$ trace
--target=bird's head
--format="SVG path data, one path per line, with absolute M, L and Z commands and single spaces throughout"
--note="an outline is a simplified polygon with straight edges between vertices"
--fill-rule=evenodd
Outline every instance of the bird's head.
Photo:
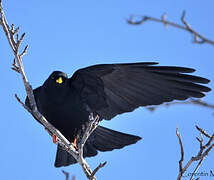
M 68 78 L 67 74 L 63 73 L 65 72 L 57 71 L 52 72 L 51 74 L 45 82 L 44 85 L 45 89 L 50 92 L 56 92 L 57 90 L 57 94 L 59 91 L 62 91 L 62 94 L 64 90 L 67 89 L 68 85 Z
M 65 82 L 66 84 L 66 82 L 68 79 L 67 74 L 63 73 L 65 72 L 58 71 L 54 71 L 49 77 L 48 79 L 57 86 L 62 86 Z

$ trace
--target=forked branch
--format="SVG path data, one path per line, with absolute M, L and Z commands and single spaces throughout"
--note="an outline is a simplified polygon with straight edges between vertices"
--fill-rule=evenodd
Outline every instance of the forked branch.
M 202 44 L 207 43 L 213 45 L 214 45 L 214 41 L 209 39 L 205 37 L 201 34 L 192 28 L 189 23 L 185 20 L 186 11 L 183 11 L 181 18 L 182 25 L 172 22 L 167 20 L 167 16 L 165 12 L 161 17 L 162 18 L 157 18 L 149 16 L 134 15 L 130 16 L 130 17 L 127 21 L 128 24 L 135 25 L 141 25 L 146 22 L 149 21 L 155 22 L 163 24 L 166 28 L 169 26 L 175 27 L 176 28 L 181 29 L 192 34 L 194 38 L 193 43 Z
M 28 46 L 27 44 L 21 53 L 20 52 L 20 46 L 24 38 L 25 34 L 24 32 L 20 37 L 19 32 L 20 28 L 19 27 L 15 28 L 15 27 L 12 23 L 11 27 L 9 26 L 4 13 L 2 6 L 2 0 L 0 0 L 0 24 L 2 27 L 8 40 L 10 46 L 14 54 L 15 58 L 12 65 L 12 69 L 21 75 L 21 76 L 23 80 L 26 92 L 29 99 L 30 104 L 31 108 L 29 108 L 19 99 L 17 95 L 15 95 L 16 99 L 21 103 L 24 108 L 28 110 L 28 112 L 32 114 L 37 120 L 41 122 L 46 129 L 52 134 L 56 135 L 58 140 L 58 143 L 68 152 L 73 156 L 82 167 L 82 168 L 88 179 L 92 180 L 96 180 L 95 173 L 101 168 L 100 164 L 93 172 L 83 157 L 83 148 L 88 138 L 98 125 L 99 121 L 99 117 L 95 117 L 95 119 L 91 117 L 88 125 L 82 139 L 78 149 L 77 151 L 72 144 L 53 126 L 48 122 L 42 114 L 38 111 L 34 97 L 32 88 L 28 81 L 24 71 L 24 67 L 22 62 L 22 58 L 27 52 Z M 102 167 L 107 163 L 104 163 Z
M 65 176 L 65 180 L 69 180 L 69 178 L 70 174 L 67 172 L 63 170 L 62 171 L 62 172 Z
M 179 140 L 179 144 L 181 149 L 181 158 L 179 162 L 179 173 L 177 179 L 177 180 L 181 180 L 183 175 L 193 162 L 195 162 L 199 161 L 194 170 L 190 179 L 191 180 L 193 180 L 194 175 L 198 170 L 204 159 L 213 148 L 214 146 L 214 134 L 212 135 L 210 135 L 201 128 L 200 129 L 197 125 L 196 128 L 200 133 L 201 138 L 195 138 L 199 141 L 200 145 L 200 149 L 197 155 L 191 158 L 183 168 L 184 155 L 184 151 L 183 144 L 182 142 L 180 132 L 179 134 L 178 129 L 176 129 L 176 133 Z M 203 135 L 207 137 L 209 140 L 204 146 L 203 142 L 204 143 Z

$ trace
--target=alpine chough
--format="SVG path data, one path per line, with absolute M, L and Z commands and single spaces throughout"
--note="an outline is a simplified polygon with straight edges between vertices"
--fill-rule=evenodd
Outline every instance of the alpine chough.
M 130 112 L 141 106 L 158 105 L 164 102 L 169 102 L 173 100 L 185 100 L 190 97 L 199 98 L 203 97 L 205 92 L 208 92 L 212 89 L 199 84 L 205 84 L 209 83 L 209 79 L 187 74 L 196 71 L 190 68 L 171 66 L 159 66 L 154 62 L 144 62 L 140 63 L 110 64 L 101 64 L 92 66 L 77 70 L 70 79 L 65 73 L 58 71 L 54 71 L 48 78 L 43 85 L 33 90 L 38 109 L 50 123 L 62 133 L 70 142 L 74 142 L 78 131 L 81 130 L 83 124 L 89 121 L 89 114 L 99 115 L 100 119 L 110 120 L 117 115 L 127 112 Z M 127 145 L 133 144 L 140 140 L 140 137 L 115 131 L 98 125 L 96 130 L 91 134 L 84 147 L 84 157 L 89 157 L 97 155 L 98 151 L 109 151 L 122 148 Z M 76 163 L 75 159 L 58 145 L 55 163 L 56 167 L 65 166 Z M 28 98 L 25 104 L 30 107 Z

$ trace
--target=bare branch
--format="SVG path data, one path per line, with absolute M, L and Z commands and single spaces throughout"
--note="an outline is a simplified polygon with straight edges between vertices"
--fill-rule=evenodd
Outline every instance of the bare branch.
M 19 40 L 18 35 L 18 31 L 17 33 L 17 42 L 16 47 L 17 45 L 17 50 L 15 51 L 19 52 L 19 48 L 21 43 L 22 43 L 23 39 L 24 39 L 25 33 L 22 34 Z
M 62 173 L 65 175 L 66 179 L 66 180 L 70 180 L 69 179 L 70 174 L 67 172 L 63 170 L 62 169 Z
M 191 177 L 190 180 L 192 180 L 194 175 L 198 170 L 203 161 L 208 154 L 213 148 L 214 146 L 214 142 L 212 145 L 212 143 L 214 140 L 214 133 L 213 135 L 209 137 L 208 133 L 206 133 L 203 129 L 196 126 L 196 129 L 200 132 L 201 138 L 202 139 L 197 138 L 200 144 L 200 149 L 197 155 L 196 156 L 191 158 L 184 167 L 182 167 L 182 163 L 184 159 L 184 153 L 183 146 L 181 140 L 180 134 L 179 134 L 177 129 L 176 132 L 176 133 L 179 139 L 179 143 L 181 148 L 181 160 L 179 162 L 179 173 L 177 179 L 177 180 L 181 180 L 182 176 L 184 173 L 190 166 L 194 161 L 199 161 L 196 167 L 193 172 Z M 207 144 L 203 145 L 204 139 L 203 140 L 203 135 L 204 135 L 209 138 L 209 142 L 208 140 Z
M 91 175 L 90 180 L 94 179 L 93 178 L 100 168 L 104 167 L 107 163 L 106 160 L 104 163 L 100 163 L 94 170 Z
M 210 135 L 205 131 L 196 125 L 196 129 L 199 131 L 208 138 L 209 138 L 213 137 Z
M 20 73 L 19 67 L 18 67 L 16 63 L 16 60 L 15 57 L 11 68 L 18 73 Z
M 45 129 L 47 129 L 50 134 L 58 136 L 57 137 L 58 141 L 57 141 L 67 152 L 71 154 L 82 167 L 82 168 L 88 179 L 96 180 L 96 177 L 94 175 L 101 167 L 101 165 L 97 166 L 100 167 L 94 172 L 92 172 L 92 170 L 83 157 L 83 148 L 88 138 L 98 125 L 99 121 L 99 117 L 97 115 L 94 120 L 93 115 L 90 119 L 90 121 L 86 130 L 84 133 L 83 137 L 79 146 L 80 147 L 77 151 L 74 147 L 54 126 L 52 126 L 38 110 L 33 93 L 32 87 L 31 86 L 28 81 L 24 71 L 24 67 L 22 63 L 22 58 L 26 53 L 28 48 L 27 44 L 24 49 L 21 53 L 19 53 L 19 49 L 25 35 L 25 33 L 22 34 L 20 38 L 19 37 L 19 27 L 15 29 L 15 27 L 12 23 L 11 28 L 10 28 L 7 22 L 2 6 L 2 1 L 0 0 L 0 24 L 2 27 L 8 40 L 10 46 L 14 54 L 15 58 L 14 63 L 13 61 L 12 69 L 19 73 L 20 73 L 21 77 L 22 77 L 27 95 L 28 96 L 31 108 L 30 109 L 19 99 L 17 95 L 15 95 L 15 96 L 18 101 L 24 108 L 28 110 L 29 113 L 36 119 L 44 125 Z
M 21 58 L 26 54 L 28 49 L 28 45 L 26 45 L 24 49 L 20 55 Z
M 149 16 L 147 16 L 131 15 L 130 17 L 127 21 L 128 24 L 135 25 L 140 25 L 147 21 L 151 21 L 161 23 L 166 27 L 171 26 L 176 28 L 181 29 L 188 32 L 194 36 L 194 40 L 193 43 L 202 44 L 207 43 L 213 45 L 214 45 L 214 41 L 209 39 L 205 37 L 201 34 L 199 33 L 190 26 L 185 19 L 186 11 L 184 11 L 182 12 L 181 21 L 183 25 L 178 24 L 167 20 L 166 17 L 166 13 L 164 13 L 160 19 L 158 18 L 153 17 Z M 133 19 L 137 19 L 140 18 L 140 20 L 135 20 Z
M 190 180 L 193 180 L 194 175 L 198 170 L 203 161 L 204 158 L 202 158 L 197 165 L 192 174 L 190 178 Z
M 159 107 L 164 106 L 168 107 L 172 105 L 180 105 L 189 104 L 196 105 L 212 109 L 214 109 L 214 104 L 211 104 L 204 101 L 200 99 L 191 99 L 193 98 L 190 99 L 186 101 L 177 101 L 173 102 L 165 103 L 162 105 L 157 106 L 153 106 L 147 107 L 148 110 L 153 111 L 157 109 Z
M 176 134 L 179 140 L 180 147 L 181 149 L 181 158 L 179 162 L 179 173 L 180 171 L 179 175 L 180 174 L 178 178 L 176 179 L 179 180 L 180 180 L 184 172 L 183 173 L 183 168 L 184 154 L 183 143 L 182 142 L 180 133 L 178 132 L 178 128 L 176 128 Z
M 21 27 L 17 27 L 14 31 L 14 33 L 13 31 L 14 27 L 14 24 L 11 30 L 13 32 L 13 34 L 14 36 L 17 32 L 18 35 L 18 32 L 20 28 Z
M 87 124 L 87 129 L 86 129 L 80 144 L 79 143 L 79 147 L 77 147 L 81 149 L 82 147 L 86 142 L 86 141 L 92 132 L 95 130 L 99 123 L 99 118 L 98 114 L 94 119 L 93 117 L 93 113 L 91 113 L 89 119 L 90 120 L 88 126 Z
M 15 96 L 15 97 L 20 104 L 30 113 L 32 114 L 32 110 L 29 108 L 27 108 L 29 107 L 25 105 L 20 99 L 16 93 Z
M 65 176 L 66 178 L 66 180 L 69 180 L 70 175 L 71 174 L 65 171 L 63 169 L 62 172 Z M 75 176 L 72 176 L 72 180 L 76 180 Z

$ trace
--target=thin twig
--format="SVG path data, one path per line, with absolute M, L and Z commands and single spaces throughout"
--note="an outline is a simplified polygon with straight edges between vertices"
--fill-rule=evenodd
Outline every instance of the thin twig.
M 70 174 L 67 172 L 63 170 L 62 169 L 62 173 L 65 175 L 66 179 L 66 180 L 70 180 L 69 179 Z
M 166 14 L 164 13 L 160 19 L 158 18 L 153 17 L 149 16 L 132 15 L 127 21 L 128 24 L 135 25 L 140 25 L 147 21 L 151 21 L 161 23 L 166 27 L 170 26 L 187 31 L 188 32 L 194 36 L 194 40 L 193 42 L 198 44 L 202 44 L 207 43 L 213 45 L 214 45 L 214 41 L 209 39 L 205 37 L 201 34 L 195 30 L 189 25 L 185 19 L 186 11 L 184 11 L 182 12 L 181 21 L 183 25 L 178 24 L 167 20 L 166 18 Z M 136 18 L 140 18 L 140 20 L 135 20 L 133 19 L 138 19 Z
M 158 107 L 164 106 L 168 107 L 174 105 L 182 105 L 189 104 L 196 105 L 212 109 L 214 109 L 214 104 L 211 104 L 204 101 L 200 99 L 191 99 L 193 98 L 190 99 L 186 101 L 177 101 L 173 102 L 165 103 L 163 105 L 155 106 L 151 106 L 146 108 L 151 111 L 155 111 Z
M 30 113 L 32 114 L 32 110 L 21 101 L 17 94 L 15 94 L 15 97 L 20 104 Z
M 94 170 L 91 175 L 90 180 L 94 179 L 93 178 L 100 168 L 102 168 L 107 164 L 106 160 L 104 163 L 100 163 Z
M 11 68 L 18 73 L 20 73 L 19 67 L 18 67 L 16 63 L 16 60 L 15 57 Z
M 191 180 L 193 179 L 193 176 L 198 170 L 203 161 L 208 154 L 213 148 L 214 146 L 214 142 L 212 145 L 212 143 L 214 140 L 214 133 L 212 136 L 208 137 L 208 133 L 205 133 L 205 131 L 197 126 L 196 125 L 196 129 L 200 132 L 201 138 L 202 139 L 197 138 L 200 144 L 200 149 L 197 155 L 196 156 L 191 158 L 184 167 L 182 167 L 182 163 L 184 159 L 184 152 L 182 143 L 180 135 L 178 132 L 178 130 L 176 130 L 176 133 L 179 139 L 179 143 L 181 148 L 181 160 L 179 162 L 179 173 L 177 179 L 177 180 L 181 180 L 182 176 L 194 161 L 199 161 L 190 179 Z M 203 145 L 204 139 L 203 140 L 203 135 L 204 135 L 209 138 L 209 142 L 208 140 L 207 144 Z
M 89 122 L 89 126 L 84 133 L 81 143 L 80 149 L 76 150 L 72 144 L 53 126 L 50 124 L 38 110 L 33 93 L 32 87 L 31 86 L 28 81 L 24 71 L 24 67 L 22 63 L 22 58 L 27 52 L 28 46 L 27 44 L 22 52 L 23 53 L 19 53 L 19 49 L 25 35 L 25 33 L 22 34 L 20 38 L 19 37 L 19 32 L 20 28 L 19 27 L 15 29 L 15 27 L 12 23 L 11 28 L 10 28 L 7 22 L 2 6 L 2 1 L 0 0 L 0 23 L 3 29 L 8 40 L 10 46 L 14 54 L 15 58 L 14 63 L 13 61 L 12 69 L 16 71 L 17 72 L 19 72 L 23 80 L 25 88 L 30 104 L 30 109 L 19 99 L 17 95 L 15 95 L 15 96 L 18 101 L 28 112 L 32 114 L 33 117 L 43 124 L 46 130 L 47 129 L 50 134 L 53 134 L 57 136 L 58 142 L 63 148 L 64 149 L 73 156 L 82 167 L 83 170 L 87 177 L 92 179 L 96 180 L 96 177 L 94 176 L 91 178 L 91 174 L 93 173 L 90 167 L 83 157 L 83 148 L 88 138 L 98 125 L 99 121 L 99 117 L 97 117 L 91 121 Z
M 176 128 L 176 134 L 179 140 L 179 143 L 181 151 L 181 159 L 179 161 L 179 173 L 180 171 L 179 176 L 177 179 L 178 180 L 180 180 L 184 172 L 183 173 L 183 168 L 184 154 L 183 143 L 182 142 L 180 133 L 178 132 L 178 128 Z
M 214 144 L 213 144 L 200 156 L 202 157 L 198 159 L 201 160 L 199 162 L 194 170 L 190 179 L 191 180 L 193 180 L 193 177 L 194 175 L 198 170 L 204 159 L 208 154 L 214 146 Z
M 190 180 L 193 180 L 193 178 L 195 174 L 198 170 L 203 161 L 204 158 L 202 158 L 197 165 L 192 174 L 190 178 Z
M 198 131 L 199 131 L 208 138 L 211 138 L 212 136 L 208 134 L 205 130 L 201 129 L 200 127 L 196 125 L 197 126 L 195 126 Z
M 28 49 L 28 45 L 26 45 L 24 49 L 20 55 L 21 58 L 26 54 Z

